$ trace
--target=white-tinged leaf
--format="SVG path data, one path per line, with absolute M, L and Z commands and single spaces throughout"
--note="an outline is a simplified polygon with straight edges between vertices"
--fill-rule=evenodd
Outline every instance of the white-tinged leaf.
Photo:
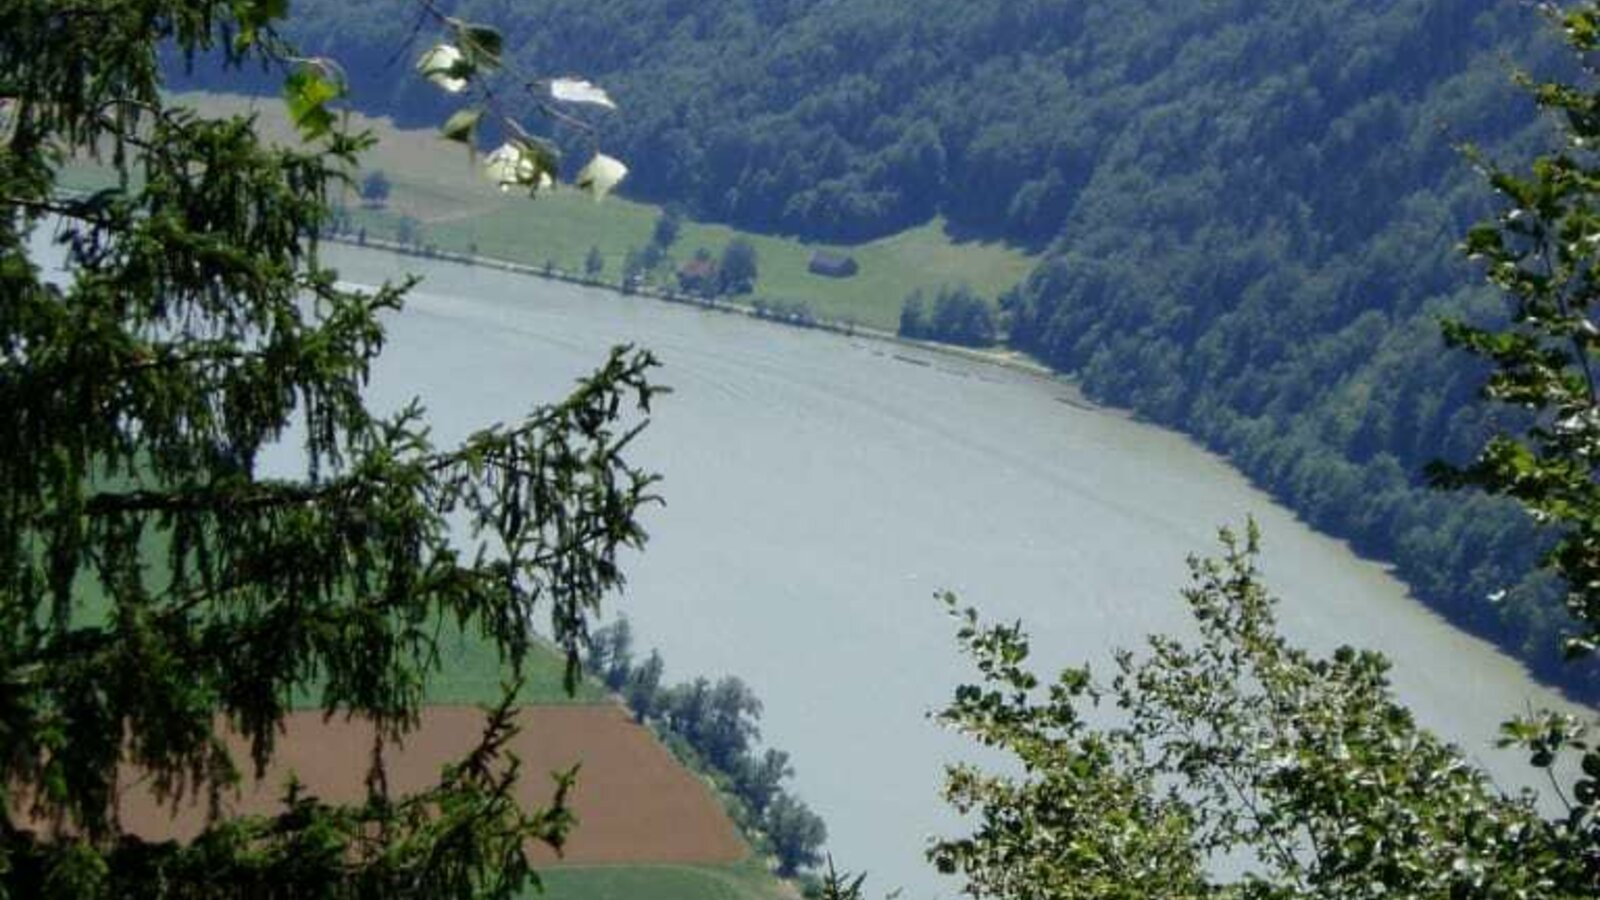
M 484 160 L 485 174 L 503 191 L 508 191 L 513 187 L 533 186 L 537 189 L 545 189 L 553 186 L 553 179 L 548 172 L 540 171 L 534 157 L 526 148 L 514 143 L 508 142 L 495 149 Z
M 459 48 L 451 44 L 441 43 L 424 52 L 417 62 L 417 70 L 432 83 L 449 93 L 459 93 L 466 88 L 468 81 L 461 72 L 464 56 Z
M 620 161 L 604 154 L 598 154 L 578 173 L 574 183 L 579 187 L 593 192 L 597 201 L 601 199 L 615 187 L 628 173 L 628 167 Z
M 503 190 L 508 190 L 512 186 L 522 183 L 522 179 L 533 176 L 534 167 L 531 161 L 527 160 L 521 149 L 510 143 L 506 143 L 497 148 L 485 157 L 484 168 L 487 177 Z
M 482 109 L 473 108 L 458 111 L 451 115 L 441 128 L 441 134 L 443 138 L 471 146 L 473 142 L 473 133 L 482 115 Z
M 564 102 L 596 105 L 615 110 L 617 106 L 605 90 L 584 79 L 570 78 L 558 78 L 550 81 L 550 93 L 553 99 Z
M 20 104 L 14 97 L 0 97 L 0 144 L 9 144 L 19 120 Z

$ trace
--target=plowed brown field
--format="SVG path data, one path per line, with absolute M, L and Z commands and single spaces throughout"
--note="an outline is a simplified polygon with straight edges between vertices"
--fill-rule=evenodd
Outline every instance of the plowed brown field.
M 524 762 L 518 796 L 524 804 L 543 805 L 554 795 L 549 773 L 581 764 L 576 787 L 568 797 L 578 819 L 563 857 L 569 863 L 727 863 L 745 857 L 747 848 L 707 785 L 679 765 L 647 729 L 634 724 L 622 708 L 608 706 L 534 707 L 520 712 L 521 732 L 509 746 Z M 291 771 L 315 795 L 332 802 L 360 802 L 374 735 L 369 724 L 335 719 L 324 723 L 319 712 L 292 715 L 278 744 L 275 760 L 262 779 L 248 782 L 226 807 L 234 814 L 272 813 Z M 424 711 L 420 728 L 387 754 L 389 787 L 395 793 L 414 791 L 436 781 L 442 766 L 465 755 L 481 734 L 485 715 L 473 707 L 431 707 Z M 203 824 L 204 803 L 173 809 L 158 803 L 131 777 L 122 804 L 123 827 L 148 839 L 191 838 Z M 239 747 L 235 758 L 248 759 Z M 541 847 L 542 858 L 553 858 Z

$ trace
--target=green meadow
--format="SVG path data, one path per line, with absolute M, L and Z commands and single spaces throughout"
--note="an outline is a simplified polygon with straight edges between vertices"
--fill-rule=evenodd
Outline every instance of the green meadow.
M 729 865 L 626 865 L 550 867 L 540 871 L 544 892 L 527 892 L 526 898 L 544 897 L 550 900 L 798 900 L 798 891 L 770 875 L 760 861 L 752 859 Z
M 510 670 L 489 641 L 449 620 L 437 624 L 437 659 L 435 668 L 426 674 L 425 702 L 432 704 L 493 704 L 500 700 Z M 541 641 L 531 647 L 523 662 L 523 680 L 517 695 L 519 703 L 531 705 L 596 704 L 610 702 L 608 691 L 592 679 L 582 679 L 571 694 L 564 688 L 565 654 L 552 644 Z M 90 626 L 108 617 L 110 605 L 96 580 L 81 572 L 75 587 L 74 621 L 78 626 Z M 146 583 L 155 586 L 166 582 L 166 544 L 160 535 L 146 534 L 143 554 L 148 563 Z M 292 703 L 303 710 L 320 707 L 317 687 L 298 689 Z
M 576 190 L 561 188 L 536 198 L 501 192 L 480 175 L 479 164 L 463 147 L 439 139 L 432 131 L 397 129 L 390 121 L 352 114 L 353 125 L 372 130 L 379 143 L 366 157 L 358 181 L 372 171 L 382 171 L 393 187 L 382 207 L 367 206 L 352 188 L 341 201 L 354 224 L 372 237 L 395 239 L 403 226 L 417 231 L 419 241 L 447 251 L 479 254 L 532 265 L 552 264 L 567 271 L 580 272 L 592 247 L 605 259 L 601 278 L 618 282 L 629 251 L 646 247 L 661 208 L 614 195 L 601 203 Z M 807 243 L 793 238 L 740 232 L 726 226 L 685 220 L 664 264 L 650 278 L 670 287 L 675 269 L 702 248 L 717 256 L 732 238 L 742 237 L 756 247 L 759 271 L 754 295 L 737 299 L 806 303 L 817 317 L 895 330 L 902 302 L 911 291 L 964 282 L 991 300 L 1028 275 L 1035 258 L 1004 244 L 953 240 L 940 220 L 867 243 L 846 246 Z M 278 99 L 186 93 L 175 98 L 206 113 L 254 113 L 266 135 L 285 143 L 295 141 Z M 836 279 L 809 273 L 806 266 L 816 250 L 831 250 L 853 256 L 861 268 L 854 278 Z M 70 172 L 73 187 L 102 187 L 105 179 L 90 166 L 78 165 Z
M 435 704 L 492 704 L 500 701 L 509 672 L 507 664 L 487 639 L 447 618 L 434 625 L 437 657 L 426 677 L 425 703 Z M 566 662 L 564 653 L 553 644 L 539 639 L 530 649 L 523 660 L 523 677 L 517 700 L 528 705 L 610 703 L 605 687 L 590 678 L 581 679 L 572 693 L 567 692 L 564 681 Z M 85 568 L 74 577 L 73 625 L 87 628 L 110 621 L 110 602 L 100 581 Z M 166 532 L 151 527 L 141 535 L 140 553 L 144 566 L 143 582 L 154 596 L 170 586 L 169 538 Z M 317 687 L 299 688 L 293 698 L 293 705 L 303 709 L 319 707 Z M 137 486 L 130 478 L 109 479 L 107 486 L 122 489 Z

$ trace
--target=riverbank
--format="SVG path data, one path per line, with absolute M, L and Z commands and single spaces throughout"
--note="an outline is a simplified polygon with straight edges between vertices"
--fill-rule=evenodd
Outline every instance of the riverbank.
M 627 283 L 571 272 L 552 265 L 536 266 L 482 254 L 473 254 L 434 248 L 422 249 L 395 241 L 375 237 L 353 238 L 344 234 L 323 235 L 323 240 L 350 246 L 383 251 L 405 256 L 494 269 L 511 273 L 611 291 L 627 296 L 640 296 L 727 314 L 743 316 L 790 327 L 817 330 L 917 349 L 1055 380 L 1067 380 L 1066 376 L 1019 352 L 1008 348 L 973 348 L 906 338 L 894 332 L 853 322 L 839 321 L 786 311 L 782 306 L 766 306 L 759 299 L 746 303 L 696 295 L 644 283 Z M 1076 402 L 1089 406 L 1088 402 L 1079 398 Z
M 661 205 L 628 198 L 627 187 L 598 204 L 585 192 L 565 188 L 543 193 L 533 203 L 525 193 L 500 191 L 463 147 L 441 140 L 435 128 L 400 128 L 388 119 L 350 112 L 350 126 L 378 138 L 352 174 L 355 184 L 380 171 L 392 188 L 380 202 L 369 201 L 351 189 L 329 198 L 342 229 L 351 235 L 363 229 L 368 236 L 578 272 L 593 255 L 616 278 L 649 250 L 660 257 L 653 268 L 666 278 L 703 251 L 714 258 L 735 240 L 749 244 L 759 259 L 754 291 L 779 306 L 801 300 L 820 318 L 855 321 L 893 332 L 905 298 L 918 289 L 928 296 L 963 283 L 990 301 L 1026 278 L 1039 261 L 1027 248 L 956 235 L 938 217 L 870 241 L 842 244 L 750 231 L 687 216 L 679 217 L 675 239 L 662 246 L 654 230 L 666 211 Z M 267 141 L 294 148 L 302 144 L 280 98 L 186 92 L 170 99 L 207 116 L 250 115 Z M 812 258 L 818 251 L 850 256 L 860 264 L 856 276 L 832 279 L 809 271 Z M 86 164 L 72 166 L 68 178 L 91 190 L 105 186 L 103 173 Z

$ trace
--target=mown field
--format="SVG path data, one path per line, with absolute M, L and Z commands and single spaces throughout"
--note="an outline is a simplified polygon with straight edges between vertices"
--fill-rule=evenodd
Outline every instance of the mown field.
M 430 676 L 427 693 L 428 702 L 435 704 L 494 703 L 501 695 L 501 685 L 506 676 L 501 662 L 488 644 L 472 634 L 451 627 L 440 639 L 440 668 Z M 569 695 L 564 687 L 565 656 L 552 646 L 540 645 L 526 659 L 524 665 L 525 681 L 519 693 L 519 701 L 526 705 L 546 705 L 593 704 L 610 702 L 607 693 L 602 686 L 587 678 L 580 682 L 575 693 Z
M 614 866 L 567 866 L 548 868 L 541 872 L 545 888 L 544 893 L 528 892 L 528 898 L 543 897 L 552 900 L 794 900 L 799 893 L 771 877 L 758 862 L 751 860 L 740 864 L 715 866 L 664 865 Z
M 471 630 L 464 630 L 452 621 L 440 621 L 438 628 L 438 666 L 427 674 L 427 703 L 444 705 L 497 703 L 502 695 L 502 687 L 510 674 L 491 644 Z M 517 697 L 522 705 L 586 705 L 612 702 L 604 687 L 591 679 L 582 679 L 571 694 L 564 688 L 565 656 L 555 645 L 541 642 L 533 647 L 524 660 L 523 681 Z M 108 603 L 98 582 L 81 571 L 75 582 L 74 621 L 85 626 L 108 618 Z M 157 591 L 168 580 L 167 541 L 160 532 L 147 531 L 142 539 L 141 554 L 146 561 L 145 576 L 146 585 Z M 317 690 L 308 688 L 295 694 L 294 706 L 303 710 L 319 707 Z
M 597 248 L 605 262 L 601 277 L 618 280 L 629 251 L 647 246 L 661 208 L 614 196 L 601 203 L 578 191 L 561 188 L 536 200 L 500 192 L 480 175 L 479 164 L 462 147 L 438 139 L 432 131 L 396 129 L 388 120 L 352 115 L 354 124 L 371 130 L 380 140 L 366 158 L 362 174 L 381 169 L 393 187 L 383 208 L 366 208 L 353 190 L 343 200 L 353 222 L 373 237 L 394 239 L 406 218 L 422 240 L 443 250 L 470 252 L 536 265 L 549 264 L 579 272 L 591 248 Z M 953 240 L 940 220 L 871 242 L 852 246 L 805 243 L 791 238 L 743 233 L 724 226 L 684 220 L 679 237 L 656 277 L 668 282 L 672 271 L 702 247 L 717 256 L 733 237 L 743 237 L 757 249 L 759 270 L 754 296 L 767 300 L 805 302 L 817 317 L 894 330 L 904 297 L 915 289 L 931 290 L 963 282 L 991 300 L 1026 276 L 1035 259 L 1004 244 Z M 256 113 L 264 132 L 284 142 L 296 140 L 277 99 L 185 93 L 176 99 L 207 114 Z M 822 248 L 852 255 L 860 264 L 860 274 L 848 279 L 826 278 L 806 271 L 812 253 Z M 69 183 L 79 187 L 101 186 L 104 179 L 89 165 L 74 166 Z

